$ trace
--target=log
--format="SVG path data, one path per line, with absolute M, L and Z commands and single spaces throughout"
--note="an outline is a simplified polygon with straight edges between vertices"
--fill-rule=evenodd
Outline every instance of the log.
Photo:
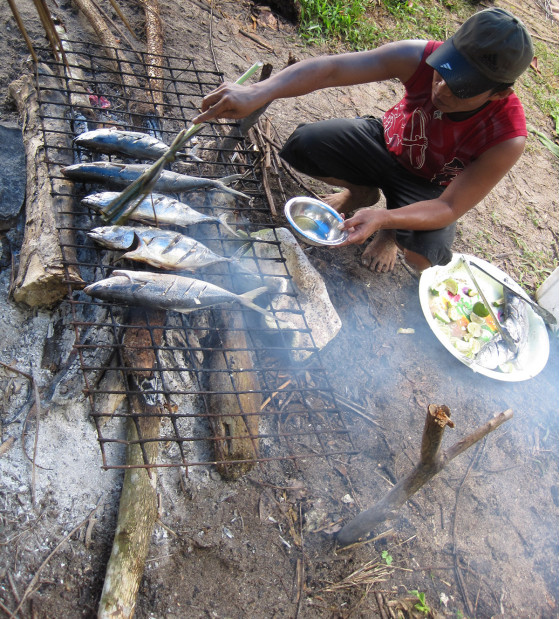
M 117 524 L 112 550 L 108 564 L 101 598 L 98 610 L 98 619 L 129 619 L 133 617 L 139 588 L 154 527 L 158 514 L 156 480 L 156 473 L 145 464 L 156 463 L 158 454 L 158 440 L 160 430 L 161 412 L 153 397 L 142 393 L 142 387 L 153 385 L 157 378 L 155 373 L 156 359 L 153 347 L 161 345 L 162 329 L 150 331 L 149 326 L 164 324 L 165 312 L 152 312 L 148 315 L 133 311 L 135 327 L 127 328 L 123 340 L 123 363 L 128 367 L 135 369 L 130 378 L 130 387 L 133 393 L 130 397 L 131 411 L 126 423 L 126 467 L 121 494 Z
M 210 372 L 208 381 L 209 393 L 209 420 L 215 440 L 213 442 L 217 470 L 224 479 L 235 480 L 253 468 L 258 451 L 259 415 L 262 399 L 256 371 L 235 371 L 241 369 L 246 370 L 253 367 L 254 363 L 246 341 L 242 313 L 222 310 L 216 313 L 221 329 L 222 349 L 213 350 L 208 361 Z M 245 462 L 227 463 L 233 460 L 242 460 Z
M 361 540 L 371 533 L 374 528 L 386 520 L 396 517 L 398 509 L 415 493 L 426 483 L 442 470 L 449 462 L 514 415 L 510 409 L 497 415 L 491 420 L 457 443 L 445 452 L 440 453 L 441 440 L 446 426 L 455 427 L 449 418 L 450 413 L 448 406 L 438 406 L 431 404 L 428 409 L 422 440 L 420 461 L 410 473 L 402 479 L 380 500 L 370 508 L 364 511 L 343 527 L 337 537 L 337 543 L 342 547 Z
M 77 267 L 73 266 L 77 262 L 73 248 L 75 244 L 68 230 L 72 227 L 68 219 L 73 207 L 73 184 L 59 173 L 59 168 L 72 163 L 71 142 L 68 121 L 64 118 L 65 100 L 61 83 L 47 66 L 40 64 L 37 69 L 43 85 L 49 89 L 49 102 L 43 103 L 40 109 L 33 76 L 26 74 L 9 85 L 9 93 L 16 103 L 23 127 L 23 134 L 26 156 L 26 222 L 18 269 L 11 291 L 14 300 L 32 307 L 51 307 L 64 298 L 68 292 L 68 281 L 80 286 L 84 284 Z M 57 151 L 57 163 L 50 162 L 49 169 L 42 125 L 49 137 L 49 147 Z M 61 242 L 65 247 L 63 255 Z
M 164 118 L 165 114 L 163 93 L 164 87 L 163 55 L 164 53 L 163 26 L 159 10 L 159 5 L 158 0 L 139 0 L 144 8 L 145 18 L 146 44 L 147 55 L 146 57 L 148 77 L 157 114 L 160 118 Z

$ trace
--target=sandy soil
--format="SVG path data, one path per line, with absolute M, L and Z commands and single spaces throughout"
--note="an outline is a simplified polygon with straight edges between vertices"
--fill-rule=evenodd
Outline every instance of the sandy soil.
M 558 337 L 550 332 L 550 358 L 544 370 L 532 380 L 514 383 L 496 381 L 474 373 L 450 356 L 433 336 L 421 312 L 417 278 L 399 262 L 393 274 L 373 275 L 359 264 L 360 247 L 336 251 L 308 247 L 305 252 L 324 279 L 343 326 L 339 334 L 321 353 L 334 389 L 368 412 L 369 420 L 345 411 L 359 454 L 330 464 L 317 459 L 312 465 L 273 468 L 262 476 L 257 470 L 235 482 L 224 481 L 213 471 L 194 472 L 187 479 L 173 467 L 158 473 L 161 508 L 137 602 L 138 618 L 387 617 L 390 609 L 412 614 L 409 590 L 423 591 L 435 617 L 558 617 Z M 7 616 L 26 598 L 16 616 L 64 619 L 95 616 L 113 539 L 122 473 L 101 470 L 99 449 L 79 371 L 68 361 L 73 342 L 66 303 L 51 310 L 28 310 L 10 300 L 11 262 L 4 254 L 17 256 L 22 232 L 21 221 L 3 236 L 0 278 L 0 359 L 34 375 L 49 400 L 37 425 L 31 420 L 23 437 L 21 422 L 2 426 L 0 564 L 0 611 Z M 461 222 L 455 250 L 488 259 L 534 292 L 542 255 L 550 262 L 558 257 L 558 161 L 531 135 L 525 155 L 493 192 Z M 289 52 L 300 59 L 313 52 L 300 44 L 292 25 L 244 2 L 214 1 L 212 19 L 206 2 L 161 0 L 166 54 L 194 58 L 198 67 L 221 71 L 232 80 L 258 59 L 271 63 L 276 71 L 287 63 Z M 343 551 L 336 548 L 334 534 L 339 523 L 346 522 L 380 498 L 417 463 L 426 410 L 429 403 L 449 405 L 457 427 L 447 430 L 443 445 L 446 449 L 503 410 L 513 409 L 514 418 L 459 457 L 401 508 L 392 521 L 378 528 L 375 541 Z M 400 96 L 398 83 L 328 91 L 272 105 L 266 112 L 280 141 L 302 120 L 380 113 Z M 19 122 L 6 86 L 24 70 L 27 51 L 6 3 L 0 5 L 1 92 L 0 121 Z M 2 420 L 21 405 L 28 385 L 27 378 L 0 368 Z M 76 38 L 96 38 L 69 2 L 59 2 L 56 12 Z M 25 24 L 37 46 L 46 44 L 31 0 L 17 3 Z M 554 41 L 559 28 L 534 9 L 527 21 Z M 56 341 L 61 371 L 41 367 L 46 343 Z M 122 2 L 130 23 L 141 38 L 143 17 L 135 2 Z M 549 121 L 531 111 L 531 124 L 548 132 Z M 302 191 L 287 176 L 282 187 L 291 196 Z M 36 430 L 38 439 L 35 470 L 30 463 Z M 375 567 L 360 581 L 353 573 Z M 261 43 L 241 33 L 250 31 Z

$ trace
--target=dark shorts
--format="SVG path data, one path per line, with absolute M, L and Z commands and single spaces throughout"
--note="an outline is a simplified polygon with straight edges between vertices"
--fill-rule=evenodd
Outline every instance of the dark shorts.
M 388 151 L 385 145 L 381 119 L 373 118 L 358 118 L 354 119 L 335 119 L 300 125 L 288 139 L 280 154 L 283 159 L 299 171 L 313 177 L 336 178 L 356 185 L 378 187 L 384 194 L 388 209 L 395 209 L 418 201 L 434 199 L 440 196 L 445 188 L 413 174 L 400 165 Z M 431 231 L 396 230 L 396 240 L 400 246 L 424 256 L 434 265 L 443 265 L 449 263 L 452 257 L 451 246 L 455 236 L 455 223 L 447 227 Z

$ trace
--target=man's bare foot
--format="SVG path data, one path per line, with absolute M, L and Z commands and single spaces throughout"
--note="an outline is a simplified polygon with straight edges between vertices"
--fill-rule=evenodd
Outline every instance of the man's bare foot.
M 364 251 L 361 258 L 361 263 L 373 272 L 388 272 L 392 271 L 395 265 L 398 248 L 395 239 L 394 232 L 390 230 L 379 230 L 376 234 L 374 238 Z
M 323 201 L 328 204 L 338 212 L 346 215 L 358 209 L 371 206 L 379 200 L 380 196 L 380 192 L 378 188 L 372 187 L 359 187 L 355 186 L 351 189 L 345 188 L 338 192 L 321 197 Z

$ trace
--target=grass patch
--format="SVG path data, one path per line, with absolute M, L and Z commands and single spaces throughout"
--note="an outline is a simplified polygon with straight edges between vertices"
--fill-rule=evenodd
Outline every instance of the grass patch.
M 367 49 L 379 38 L 379 30 L 376 25 L 365 18 L 366 13 L 369 3 L 362 0 L 301 0 L 300 34 L 307 41 L 311 43 L 323 43 L 331 39 L 346 44 L 350 49 L 357 50 Z

